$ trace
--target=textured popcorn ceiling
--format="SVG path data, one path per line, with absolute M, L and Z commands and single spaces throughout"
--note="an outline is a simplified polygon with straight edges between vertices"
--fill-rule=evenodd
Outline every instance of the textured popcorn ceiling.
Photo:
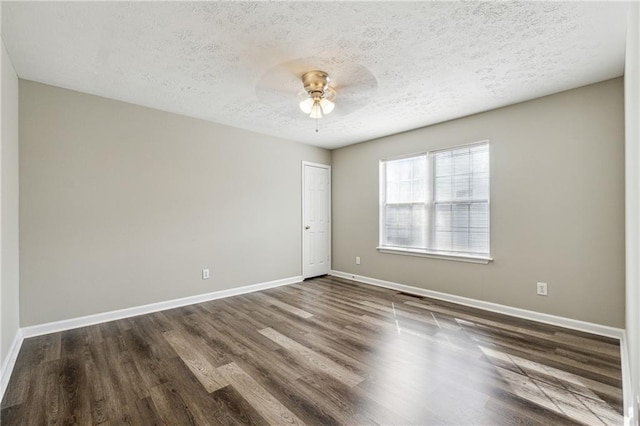
M 618 76 L 623 74 L 627 3 L 602 2 L 205 2 L 201 3 L 179 2 L 2 2 L 2 37 L 19 77 L 164 110 L 328 148 L 334 148 L 491 109 Z M 335 111 L 320 121 L 320 133 L 315 133 L 315 123 L 297 108 L 296 93 L 303 87 L 298 77 L 312 68 L 329 72 L 338 93 Z

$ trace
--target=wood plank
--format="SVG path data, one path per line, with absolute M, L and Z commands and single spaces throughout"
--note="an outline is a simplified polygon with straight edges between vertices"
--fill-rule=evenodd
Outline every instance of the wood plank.
M 178 333 L 171 331 L 167 331 L 162 334 L 175 350 L 179 356 L 202 385 L 208 392 L 212 392 L 222 388 L 228 385 L 225 379 L 217 372 L 216 367 L 212 365 L 205 355 L 204 356 L 197 346 Z
M 211 395 L 206 390 L 185 364 L 180 357 L 173 358 L 162 360 L 162 366 L 167 372 L 169 380 L 165 385 L 185 406 L 197 425 L 214 425 L 221 424 L 220 417 L 216 416 L 214 412 L 219 409 Z
M 66 424 L 78 423 L 79 424 L 88 424 L 92 422 L 87 379 L 84 367 L 86 343 L 86 330 L 82 329 L 76 329 L 65 332 L 62 337 L 62 343 L 61 368 L 58 378 L 61 391 L 61 406 L 60 417 L 61 423 Z
M 329 425 L 340 424 L 332 410 L 324 405 L 321 397 L 314 390 L 303 385 L 298 381 L 299 377 L 295 378 L 290 375 L 283 369 L 282 365 L 288 365 L 296 363 L 284 349 L 277 350 L 275 354 L 281 362 L 281 366 L 272 364 L 268 367 L 260 360 L 248 353 L 243 355 L 243 359 L 235 361 L 238 366 L 263 386 L 272 395 L 307 424 L 316 424 Z
M 262 302 L 266 303 L 273 306 L 276 306 L 284 310 L 294 314 L 302 318 L 309 318 L 313 316 L 312 314 L 306 311 L 272 297 L 265 294 L 257 294 Z
M 363 381 L 365 379 L 341 366 L 333 361 L 322 355 L 317 353 L 271 328 L 266 328 L 258 331 L 262 334 L 303 359 L 313 368 L 326 373 L 343 383 L 349 386 L 354 386 Z
M 166 382 L 153 387 L 150 390 L 151 399 L 158 413 L 162 420 L 163 424 L 170 425 L 196 425 L 197 422 L 184 400 L 181 396 L 174 392 Z
M 43 409 L 43 411 L 46 415 L 47 424 L 56 424 L 60 423 L 60 416 L 63 404 L 60 392 L 60 388 L 58 380 L 59 371 L 61 367 L 61 363 L 59 359 L 48 363 L 44 379 L 45 399 Z
M 277 425 L 305 425 L 302 421 L 286 407 L 283 405 L 258 383 L 241 369 L 234 363 L 217 368 L 224 376 L 228 382 L 232 384 L 242 395 L 270 424 Z
M 242 397 L 242 395 L 231 386 L 226 386 L 214 392 L 211 396 L 217 406 L 215 410 L 211 413 L 221 424 L 230 425 L 236 425 L 240 424 L 247 425 L 268 425 L 267 421 L 259 414 L 257 410 Z

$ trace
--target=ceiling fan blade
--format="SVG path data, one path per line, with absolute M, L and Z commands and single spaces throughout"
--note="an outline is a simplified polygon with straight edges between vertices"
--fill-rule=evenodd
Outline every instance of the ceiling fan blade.
M 299 112 L 297 101 L 297 95 L 303 88 L 301 78 L 304 73 L 313 70 L 321 70 L 327 72 L 331 78 L 330 86 L 334 88 L 337 93 L 333 115 L 344 116 L 367 106 L 374 98 L 377 88 L 377 81 L 374 75 L 362 65 L 334 58 L 305 57 L 282 63 L 270 68 L 256 84 L 256 95 L 259 101 L 267 105 L 271 108 L 277 108 L 282 112 Z

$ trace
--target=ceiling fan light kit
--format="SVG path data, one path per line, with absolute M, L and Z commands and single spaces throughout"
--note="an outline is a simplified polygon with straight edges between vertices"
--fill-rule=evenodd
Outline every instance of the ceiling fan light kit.
M 304 88 L 298 94 L 298 98 L 300 109 L 312 119 L 318 119 L 332 112 L 335 105 L 336 91 L 329 86 L 330 78 L 328 74 L 324 71 L 314 70 L 306 73 L 302 76 L 302 80 Z

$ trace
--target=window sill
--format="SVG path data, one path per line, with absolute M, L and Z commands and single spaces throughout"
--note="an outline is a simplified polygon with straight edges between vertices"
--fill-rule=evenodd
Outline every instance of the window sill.
M 434 252 L 426 250 L 401 248 L 397 247 L 377 247 L 377 250 L 382 253 L 396 254 L 446 260 L 482 264 L 487 264 L 493 260 L 493 258 L 484 256 L 466 254 L 452 253 Z

